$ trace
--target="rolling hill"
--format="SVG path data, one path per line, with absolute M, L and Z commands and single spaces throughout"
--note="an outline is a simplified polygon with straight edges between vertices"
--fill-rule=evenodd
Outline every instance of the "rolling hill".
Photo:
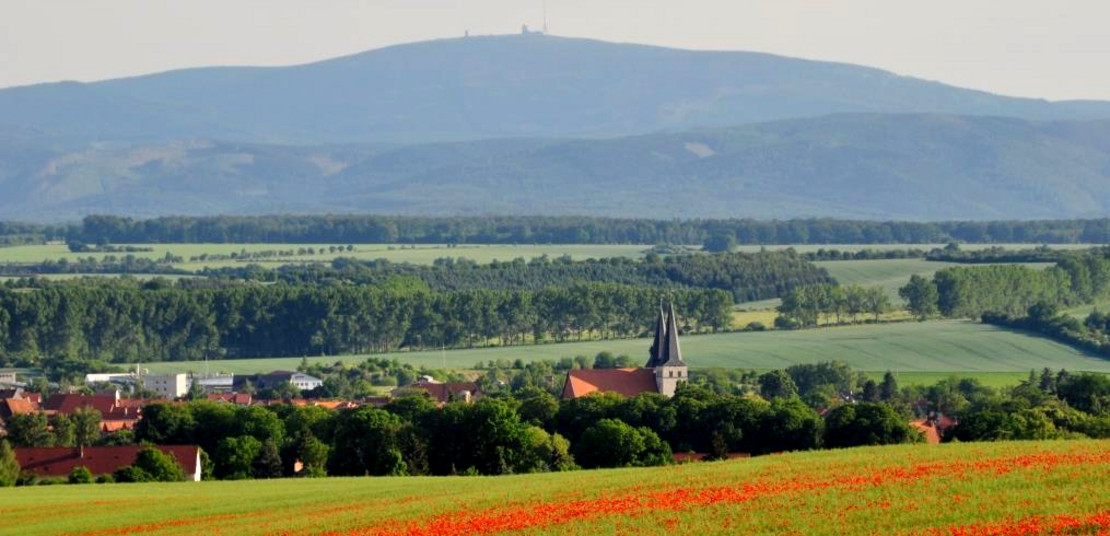
M 199 68 L 93 83 L 62 82 L 0 90 L 0 125 L 33 129 L 64 141 L 162 141 L 198 138 L 288 144 L 378 142 L 418 143 L 512 137 L 613 137 L 709 126 L 721 126 L 850 112 L 996 115 L 1038 120 L 1073 119 L 1110 119 L 1110 103 L 1090 101 L 1056 102 L 998 96 L 853 65 L 802 60 L 751 52 L 694 51 L 537 35 L 519 35 L 447 39 L 400 45 L 300 66 Z
M 59 220 L 97 212 L 126 215 L 374 212 L 421 215 L 466 214 L 580 214 L 663 218 L 680 217 L 734 217 L 777 218 L 822 216 L 869 219 L 1018 219 L 1099 216 L 1110 212 L 1110 121 L 1032 121 L 1010 118 L 921 114 L 842 114 L 830 116 L 607 139 L 508 139 L 426 144 L 280 145 L 204 140 L 135 143 L 111 142 L 72 145 L 31 129 L 0 130 L 0 219 Z
M 1085 440 L 909 445 L 791 453 L 738 460 L 662 467 L 500 476 L 318 478 L 83 486 L 40 486 L 0 489 L 5 508 L 5 527 L 24 536 L 143 534 L 154 536 L 211 533 L 263 536 L 290 534 L 342 536 L 439 536 L 636 534 L 641 535 L 839 535 L 843 534 L 966 535 L 1104 534 L 1110 525 L 1104 491 L 1110 483 L 1108 442 Z

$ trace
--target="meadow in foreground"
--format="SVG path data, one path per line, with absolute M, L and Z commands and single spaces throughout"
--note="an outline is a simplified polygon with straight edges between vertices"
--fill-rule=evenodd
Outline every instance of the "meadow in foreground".
M 498 477 L 374 478 L 43 487 L 1 490 L 0 497 L 7 533 L 27 535 L 169 535 L 206 534 L 368 536 L 506 534 L 844 534 L 965 535 L 1110 534 L 1110 445 L 1108 441 L 1074 441 L 900 446 L 779 455 L 745 460 L 666 467 Z

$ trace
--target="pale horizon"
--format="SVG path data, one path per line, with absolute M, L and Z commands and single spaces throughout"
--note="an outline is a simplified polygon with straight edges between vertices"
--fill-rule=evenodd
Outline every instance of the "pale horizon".
M 611 0 L 602 5 L 584 0 L 547 0 L 547 18 L 552 35 L 697 50 L 740 50 L 874 67 L 907 76 L 1006 95 L 1057 100 L 1110 100 L 1110 72 L 1099 67 L 1110 48 L 1110 32 L 1105 32 L 1103 22 L 1110 19 L 1110 5 L 1088 0 L 1074 0 L 1063 6 L 1016 0 L 1001 8 L 994 2 L 941 0 L 926 5 L 874 0 L 790 0 L 733 2 L 698 0 L 682 2 Z M 63 81 L 96 81 L 190 68 L 217 66 L 274 66 L 303 64 L 400 44 L 453 37 L 518 33 L 522 23 L 538 30 L 543 24 L 543 1 L 510 0 L 376 0 L 257 0 L 170 2 L 143 0 L 43 0 L 0 3 L 0 88 Z

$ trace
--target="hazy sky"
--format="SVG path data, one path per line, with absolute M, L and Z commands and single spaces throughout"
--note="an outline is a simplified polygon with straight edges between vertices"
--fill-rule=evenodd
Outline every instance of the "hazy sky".
M 875 66 L 908 75 L 1006 94 L 1054 99 L 1110 97 L 1110 0 L 547 0 L 549 27 L 553 34 L 701 49 L 749 50 Z M 194 66 L 219 65 L 275 65 L 301 63 L 403 42 L 462 35 L 518 32 L 521 24 L 542 25 L 542 0 L 0 0 L 0 87 L 58 80 L 94 80 Z

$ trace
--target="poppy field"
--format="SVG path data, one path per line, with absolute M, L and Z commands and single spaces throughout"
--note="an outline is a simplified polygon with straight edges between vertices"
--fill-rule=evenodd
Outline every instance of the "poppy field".
M 55 486 L 0 489 L 0 510 L 5 521 L 0 532 L 27 536 L 55 534 L 90 536 L 217 534 L 238 535 L 425 536 L 516 534 L 644 535 L 657 534 L 756 534 L 795 535 L 850 534 L 945 536 L 1110 534 L 1110 441 L 1066 441 L 897 446 L 778 455 L 750 459 L 646 469 L 630 469 L 500 477 L 359 478 L 157 484 Z

